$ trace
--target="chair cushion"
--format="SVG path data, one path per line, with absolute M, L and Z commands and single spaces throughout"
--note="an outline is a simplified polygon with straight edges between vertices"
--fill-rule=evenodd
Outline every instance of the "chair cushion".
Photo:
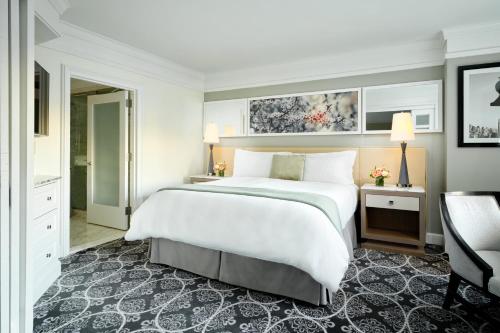
M 454 226 L 460 235 L 471 248 L 476 251 L 500 251 L 500 208 L 494 196 L 486 195 L 467 195 L 463 196 L 449 195 L 446 198 L 446 202 L 451 219 Z
M 493 294 L 500 296 L 500 251 L 477 251 L 476 253 L 487 263 L 493 268 L 493 277 L 489 281 L 488 286 L 488 290 Z

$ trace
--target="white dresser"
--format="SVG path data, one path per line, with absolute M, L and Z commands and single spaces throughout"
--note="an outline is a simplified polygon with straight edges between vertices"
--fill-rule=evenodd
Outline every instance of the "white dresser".
M 35 176 L 34 201 L 32 239 L 33 289 L 33 302 L 36 302 L 40 297 L 58 277 L 61 273 L 61 265 L 58 259 L 59 255 L 60 225 L 60 186 L 59 177 L 49 176 Z

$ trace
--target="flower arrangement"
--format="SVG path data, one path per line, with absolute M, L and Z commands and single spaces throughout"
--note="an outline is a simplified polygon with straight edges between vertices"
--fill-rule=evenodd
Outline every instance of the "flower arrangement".
M 371 170 L 369 175 L 370 177 L 375 179 L 375 185 L 378 186 L 384 186 L 384 179 L 390 177 L 390 171 L 383 167 L 378 167 L 374 166 L 376 167 L 372 170 Z
M 224 173 L 226 168 L 226 164 L 225 161 L 223 162 L 219 162 L 215 163 L 214 168 L 214 172 L 220 177 L 224 177 Z

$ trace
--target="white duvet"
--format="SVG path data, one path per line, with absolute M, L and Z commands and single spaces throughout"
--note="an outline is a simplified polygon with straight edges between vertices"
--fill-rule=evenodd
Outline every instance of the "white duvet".
M 324 213 L 317 208 L 298 202 L 258 197 L 205 192 L 181 191 L 168 191 L 155 192 L 132 215 L 130 228 L 124 238 L 129 241 L 150 238 L 164 238 L 207 248 L 289 265 L 293 266 L 308 273 L 317 281 L 332 291 L 336 292 L 347 268 L 350 256 L 342 237 Z M 265 188 L 318 193 L 331 197 L 337 204 L 343 228 L 355 212 L 357 201 L 357 187 L 353 185 L 342 185 L 330 183 L 308 182 L 299 182 L 265 178 L 232 177 L 209 183 L 210 185 Z

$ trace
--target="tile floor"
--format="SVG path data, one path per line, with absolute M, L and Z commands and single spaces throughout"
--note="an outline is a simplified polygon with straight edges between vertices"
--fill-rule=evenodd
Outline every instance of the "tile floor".
M 86 212 L 81 210 L 73 210 L 70 220 L 71 220 L 70 235 L 71 233 L 70 241 L 71 253 L 76 252 L 91 247 L 95 246 L 117 239 L 122 238 L 127 231 L 111 228 L 89 223 L 86 220 Z

